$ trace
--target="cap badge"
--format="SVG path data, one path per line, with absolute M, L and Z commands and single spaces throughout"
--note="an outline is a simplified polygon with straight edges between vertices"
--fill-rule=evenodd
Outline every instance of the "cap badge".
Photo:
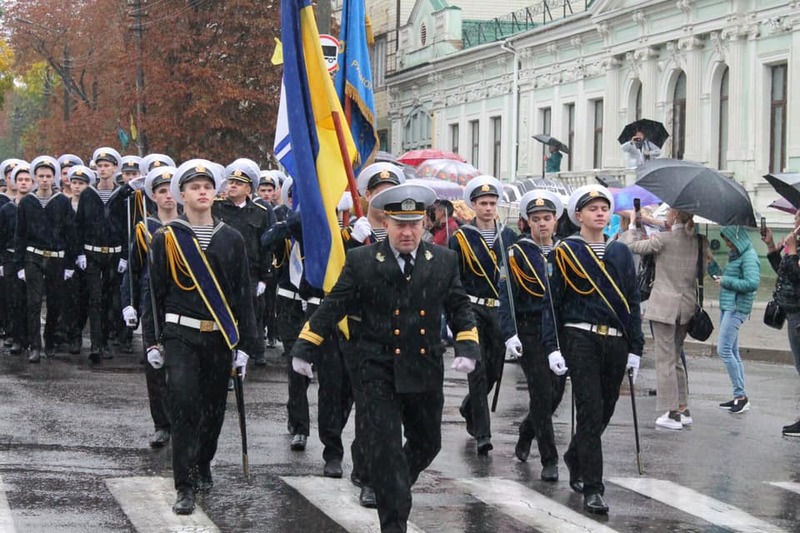
M 172 175 L 172 174 L 168 172 L 165 172 L 161 174 L 161 176 L 162 178 L 167 180 L 171 179 Z
M 545 204 L 545 203 L 544 199 L 540 198 L 537 198 L 535 201 L 535 205 L 538 206 L 544 206 Z
M 83 176 L 84 175 L 83 170 L 76 170 L 78 171 L 74 172 L 74 175 L 81 176 Z
M 99 158 L 104 158 L 108 156 L 109 155 L 105 152 L 101 152 L 99 155 Z
M 392 176 L 391 175 L 389 171 L 387 169 L 383 169 L 379 174 L 379 178 L 383 180 L 388 179 Z
M 600 196 L 600 192 L 596 190 L 593 190 L 589 192 L 589 196 L 591 197 L 595 197 Z
M 237 170 L 233 172 L 233 176 L 238 177 L 242 177 L 242 171 L 238 169 Z
M 416 207 L 416 203 L 415 200 L 409 198 L 409 199 L 404 200 L 401 204 L 401 210 L 404 211 L 414 211 Z
M 201 165 L 197 165 L 199 166 L 195 167 L 195 172 L 200 173 L 206 173 L 207 171 L 205 167 Z
M 13 162 L 11 163 L 10 163 L 9 167 L 10 169 L 14 169 L 17 165 L 17 163 Z
M 481 191 L 484 192 L 488 192 L 491 190 L 491 186 L 489 184 L 485 184 L 481 187 Z
M 153 162 L 153 167 L 157 167 L 161 166 L 161 161 L 156 160 L 156 161 Z

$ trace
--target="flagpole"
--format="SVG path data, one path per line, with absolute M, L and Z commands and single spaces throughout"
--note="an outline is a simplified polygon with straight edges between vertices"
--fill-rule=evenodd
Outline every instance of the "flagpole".
M 332 116 L 337 136 L 337 139 L 347 176 L 349 189 L 352 197 L 354 210 L 357 217 L 361 218 L 363 214 L 361 206 L 355 178 L 350 158 L 345 141 L 344 131 L 338 111 L 333 110 Z

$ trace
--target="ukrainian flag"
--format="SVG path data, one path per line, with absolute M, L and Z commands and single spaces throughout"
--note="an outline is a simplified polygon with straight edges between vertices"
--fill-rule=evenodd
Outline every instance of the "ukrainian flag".
M 348 117 L 350 128 L 358 149 L 359 156 L 356 171 L 372 159 L 377 151 L 379 141 L 375 121 L 373 87 L 371 68 L 368 46 L 368 31 L 365 7 L 365 0 L 344 0 L 342 12 L 342 22 L 339 41 L 338 69 L 334 81 L 338 97 L 345 109 L 348 101 L 352 104 Z
M 311 0 L 281 0 L 281 24 L 284 66 L 283 79 L 293 162 L 294 197 L 299 203 L 302 222 L 305 258 L 304 269 L 307 281 L 315 287 L 330 291 L 337 280 L 344 262 L 344 248 L 336 216 L 336 207 L 347 184 L 347 176 L 333 117 L 335 112 L 344 123 L 342 110 L 324 60 Z M 356 153 L 355 144 L 348 128 L 342 128 L 350 165 Z

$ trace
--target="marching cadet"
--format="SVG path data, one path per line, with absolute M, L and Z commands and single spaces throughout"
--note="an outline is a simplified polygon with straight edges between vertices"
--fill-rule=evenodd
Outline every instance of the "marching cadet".
M 607 514 L 608 507 L 603 498 L 603 464 L 601 436 L 613 414 L 622 380 L 627 369 L 637 372 L 644 342 L 641 326 L 640 302 L 632 253 L 625 244 L 607 238 L 603 232 L 613 210 L 613 197 L 607 189 L 599 185 L 586 185 L 575 190 L 569 198 L 567 213 L 573 223 L 580 226 L 580 232 L 564 239 L 554 248 L 549 260 L 552 269 L 551 290 L 545 293 L 546 306 L 554 306 L 554 314 L 542 313 L 542 338 L 551 370 L 558 375 L 564 375 L 569 369 L 574 393 L 577 421 L 576 431 L 564 456 L 564 461 L 569 471 L 570 487 L 584 496 L 584 508 L 591 513 Z M 561 335 L 560 349 L 557 336 L 560 331 Z
M 130 245 L 131 259 L 122 284 L 122 300 L 133 304 L 123 308 L 123 316 L 129 326 L 136 326 L 141 315 L 144 354 L 145 358 L 149 347 L 157 346 L 158 342 L 153 316 L 153 302 L 149 284 L 149 249 L 153 234 L 160 228 L 178 217 L 177 205 L 170 188 L 171 181 L 176 171 L 175 167 L 157 166 L 147 174 L 143 189 L 149 200 L 157 206 L 157 211 L 136 224 L 133 240 Z M 161 448 L 170 441 L 170 424 L 167 397 L 166 370 L 148 364 L 145 369 L 146 381 L 151 416 L 156 430 L 148 443 L 152 448 Z M 132 289 L 134 294 L 127 294 Z
M 520 213 L 524 215 L 530 227 L 530 234 L 522 236 L 508 248 L 508 277 L 501 281 L 499 290 L 501 303 L 499 311 L 507 355 L 520 358 L 521 366 L 526 378 L 529 397 L 529 411 L 519 428 L 519 438 L 515 448 L 515 454 L 519 460 L 525 462 L 529 455 L 532 440 L 536 437 L 542 465 L 541 479 L 545 481 L 558 481 L 558 459 L 552 421 L 552 414 L 560 402 L 564 389 L 566 376 L 556 376 L 550 370 L 545 349 L 542 344 L 541 334 L 542 314 L 551 312 L 550 308 L 545 306 L 544 294 L 549 289 L 547 259 L 554 246 L 554 234 L 558 220 L 563 212 L 562 202 L 555 193 L 545 190 L 534 190 L 525 194 L 520 200 Z M 511 303 L 507 284 L 510 284 Z
M 498 290 L 501 274 L 503 247 L 516 241 L 516 234 L 510 229 L 497 223 L 497 201 L 503 193 L 503 186 L 496 178 L 489 176 L 479 176 L 470 181 L 464 191 L 464 201 L 471 204 L 477 216 L 470 223 L 462 225 L 451 237 L 449 247 L 458 254 L 461 280 L 470 300 L 477 321 L 481 350 L 481 359 L 475 371 L 468 376 L 469 393 L 462 401 L 459 412 L 465 418 L 468 433 L 476 438 L 478 455 L 486 455 L 492 449 L 489 404 L 487 396 L 492 387 L 498 387 L 502 376 L 505 350 L 499 319 L 498 310 L 500 303 Z
M 76 265 L 85 272 L 85 279 L 89 294 L 89 317 L 91 342 L 89 358 L 92 363 L 98 363 L 100 358 L 109 359 L 113 357 L 108 347 L 109 337 L 114 333 L 118 339 L 125 340 L 126 328 L 119 305 L 121 276 L 128 266 L 123 244 L 126 234 L 124 225 L 125 199 L 114 179 L 115 172 L 121 158 L 114 148 L 103 147 L 95 150 L 93 157 L 97 167 L 97 180 L 95 188 L 89 188 L 81 194 L 75 219 L 75 235 L 77 252 Z
M 60 179 L 61 191 L 70 198 L 72 197 L 71 185 L 68 173 L 72 167 L 84 164 L 81 158 L 73 154 L 62 154 L 57 160 L 61 169 Z
M 253 202 L 251 198 L 254 183 L 258 182 L 260 170 L 257 164 L 252 160 L 240 158 L 226 167 L 224 171 L 227 182 L 227 195 L 225 199 L 215 199 L 212 210 L 213 215 L 240 232 L 244 239 L 249 261 L 253 304 L 257 319 L 256 326 L 263 340 L 264 295 L 271 268 L 271 256 L 263 250 L 260 239 L 274 222 L 274 216 L 271 206 L 264 207 Z M 258 366 L 266 365 L 266 354 L 262 339 L 259 348 L 252 353 Z
M 210 464 L 216 452 L 219 434 L 222 429 L 232 366 L 244 376 L 248 358 L 247 351 L 258 348 L 246 245 L 240 233 L 212 216 L 212 205 L 223 179 L 218 167 L 207 160 L 193 159 L 182 164 L 170 181 L 170 193 L 184 208 L 184 214 L 166 225 L 154 235 L 152 243 L 152 276 L 161 346 L 151 346 L 146 357 L 154 368 L 166 367 L 167 397 L 171 421 L 173 476 L 178 498 L 172 509 L 177 514 L 191 514 L 195 507 L 195 491 L 206 492 L 212 488 L 213 481 Z
M 142 176 L 141 169 L 142 158 L 134 155 L 121 156 L 120 163 L 119 183 L 121 190 L 117 193 L 124 197 L 125 228 L 123 232 L 123 244 L 122 257 L 130 263 L 130 244 L 137 224 L 144 219 L 145 210 L 152 211 L 156 208 L 143 192 L 140 182 L 133 182 Z M 119 340 L 123 353 L 132 353 L 132 337 L 135 326 L 119 330 L 124 335 Z M 132 303 L 120 295 L 120 307 L 126 307 Z M 126 270 L 121 273 L 120 282 L 122 283 Z M 129 286 L 126 293 L 132 293 Z M 145 201 L 152 205 L 145 206 Z
M 20 160 L 16 160 L 11 163 L 14 167 L 9 174 L 8 182 L 12 190 L 16 191 L 14 200 L 5 204 L 0 210 L 0 251 L 2 255 L 2 264 L 0 270 L 4 300 L 9 310 L 17 310 L 8 314 L 6 325 L 7 331 L 6 344 L 12 354 L 19 354 L 27 343 L 26 287 L 24 281 L 17 277 L 17 272 L 25 265 L 15 262 L 15 235 L 17 220 L 18 205 L 35 187 L 28 163 Z M 6 169 L 6 161 L 1 167 Z
M 49 156 L 39 156 L 32 161 L 30 167 L 37 184 L 36 193 L 25 195 L 18 204 L 14 249 L 15 263 L 22 268 L 16 275 L 26 283 L 28 344 L 30 348 L 28 362 L 40 363 L 42 346 L 41 311 L 43 297 L 47 299 L 47 310 L 44 331 L 44 356 L 55 357 L 55 333 L 61 316 L 62 290 L 63 282 L 74 275 L 71 256 L 66 258 L 72 212 L 69 199 L 60 192 L 55 192 L 60 178 L 60 169 L 56 160 Z
M 337 283 L 305 325 L 291 353 L 294 371 L 310 377 L 314 351 L 352 308 L 361 308 L 363 322 L 357 345 L 359 352 L 359 373 L 366 406 L 368 470 L 377 495 L 378 513 L 382 532 L 405 532 L 411 506 L 411 488 L 420 474 L 435 458 L 441 447 L 441 423 L 443 404 L 443 347 L 439 334 L 439 322 L 443 307 L 450 313 L 456 336 L 456 357 L 452 367 L 461 372 L 472 372 L 480 355 L 474 318 L 458 275 L 455 255 L 450 251 L 422 242 L 422 221 L 426 208 L 435 198 L 434 191 L 423 185 L 407 183 L 387 189 L 371 199 L 376 208 L 384 210 L 387 216 L 384 222 L 388 237 L 383 242 L 350 250 Z
M 0 208 L 9 203 L 13 202 L 16 195 L 16 190 L 14 182 L 11 178 L 11 174 L 15 167 L 22 163 L 22 160 L 14 159 L 8 159 L 0 162 L 0 169 L 2 172 L 0 179 Z M 10 303 L 10 298 L 0 298 L 0 336 L 6 336 L 3 344 L 6 348 L 13 346 L 13 340 L 10 335 L 6 335 L 11 329 L 10 323 L 12 319 Z M 6 250 L 6 246 L 0 249 L 0 265 L 12 261 L 13 253 Z M 9 232 L 10 238 L 8 248 L 13 247 L 13 225 Z M 1 226 L 0 231 L 9 231 L 3 229 Z M 4 286 L 1 282 L 0 286 Z
M 267 331 L 267 348 L 275 348 L 277 335 L 276 312 L 275 307 L 276 303 L 277 281 L 273 269 L 270 267 L 270 274 L 266 281 L 266 289 L 264 295 L 264 313 L 263 317 L 264 325 Z M 262 170 L 259 175 L 259 183 L 257 191 L 257 197 L 254 202 L 263 207 L 273 210 L 274 221 L 273 224 L 278 221 L 277 214 L 273 208 L 277 205 L 272 200 L 276 186 L 276 180 L 271 173 L 274 171 Z M 268 251 L 268 259 L 272 268 L 272 255 Z

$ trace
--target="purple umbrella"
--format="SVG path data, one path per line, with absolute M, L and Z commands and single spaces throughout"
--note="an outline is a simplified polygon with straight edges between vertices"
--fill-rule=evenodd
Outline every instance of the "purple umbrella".
M 425 185 L 434 190 L 438 199 L 447 200 L 460 200 L 463 198 L 464 188 L 456 183 L 433 178 L 416 178 L 413 182 L 420 184 Z
M 769 204 L 768 207 L 773 208 L 786 213 L 794 215 L 796 214 L 797 210 L 786 198 L 781 197 Z
M 652 193 L 637 185 L 631 185 L 620 189 L 616 188 L 609 188 L 614 198 L 614 208 L 616 212 L 633 209 L 634 207 L 634 199 L 639 198 L 642 206 L 662 203 L 660 199 Z

